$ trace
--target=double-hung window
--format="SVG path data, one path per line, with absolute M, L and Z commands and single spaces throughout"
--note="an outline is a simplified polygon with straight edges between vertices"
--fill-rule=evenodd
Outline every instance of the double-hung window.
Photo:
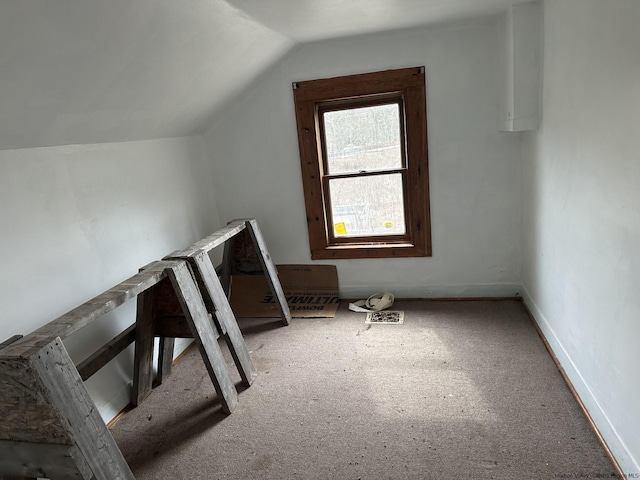
M 412 68 L 293 83 L 300 153 L 311 254 L 312 259 L 386 257 L 415 257 L 431 255 L 431 243 L 429 209 L 425 75 L 423 67 Z

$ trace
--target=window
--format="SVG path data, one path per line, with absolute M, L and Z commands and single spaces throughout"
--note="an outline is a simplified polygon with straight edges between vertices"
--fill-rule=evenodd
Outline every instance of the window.
M 384 257 L 412 257 L 431 256 L 431 242 L 429 208 L 425 76 L 423 67 L 404 69 L 293 83 L 299 144 L 311 255 L 313 259 Z

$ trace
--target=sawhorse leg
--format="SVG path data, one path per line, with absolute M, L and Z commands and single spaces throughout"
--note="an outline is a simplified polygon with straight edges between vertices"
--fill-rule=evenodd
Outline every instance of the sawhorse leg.
M 220 400 L 224 413 L 232 413 L 238 401 L 237 392 L 228 372 L 224 358 L 217 341 L 218 336 L 211 321 L 199 290 L 196 285 L 186 262 L 182 262 L 170 269 L 168 273 L 193 335 Z
M 244 384 L 249 387 L 257 375 L 256 371 L 236 320 L 210 258 L 206 252 L 201 251 L 187 259 L 190 263 L 200 285 L 202 293 L 213 306 L 215 311 L 214 313 L 219 329 L 223 335 L 240 373 Z
M 132 405 L 136 407 L 150 394 L 153 382 L 153 361 L 154 339 L 154 327 L 155 313 L 153 308 L 154 296 L 154 289 L 150 288 L 137 296 L 137 306 L 135 336 L 135 344 L 132 401 Z
M 80 376 L 60 339 L 57 338 L 33 356 L 31 366 L 46 390 L 48 399 L 56 408 L 58 414 L 68 429 L 77 449 L 72 449 L 69 454 L 64 456 L 64 462 L 70 465 L 75 463 L 79 478 L 103 480 L 135 480 L 133 475 L 87 391 Z M 55 478 L 67 478 L 71 477 L 66 475 Z
M 244 221 L 254 246 L 261 266 L 270 289 L 275 301 L 284 325 L 289 325 L 292 317 L 281 285 L 278 279 L 278 272 L 268 252 L 264 238 L 255 219 L 248 219 Z M 225 292 L 229 293 L 229 288 L 231 269 L 233 252 L 232 239 L 225 243 L 223 259 L 224 263 L 224 267 L 222 279 L 222 283 Z
M 184 260 L 166 261 L 167 266 L 166 271 L 185 318 L 220 400 L 224 413 L 231 413 L 237 404 L 237 392 L 228 371 L 226 363 L 217 341 L 219 336 L 210 318 L 201 294 L 195 282 L 188 264 Z M 132 402 L 135 407 L 151 393 L 153 378 L 152 366 L 155 330 L 154 289 L 150 288 L 138 296 L 138 311 L 136 325 L 136 345 Z

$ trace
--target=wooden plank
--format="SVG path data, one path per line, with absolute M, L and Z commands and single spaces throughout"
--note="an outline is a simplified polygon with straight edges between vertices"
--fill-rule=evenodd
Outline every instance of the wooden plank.
M 7 347 L 3 353 L 7 355 L 22 355 L 29 356 L 57 337 L 65 338 L 88 325 L 105 314 L 146 290 L 166 277 L 165 269 L 171 262 L 154 262 L 148 269 L 135 275 L 59 317 L 51 322 L 37 329 L 17 342 Z
M 3 348 L 7 347 L 23 337 L 23 335 L 15 335 L 0 343 L 0 350 L 5 349 Z
M 73 445 L 61 445 L 32 443 L 0 440 L 0 472 L 12 476 L 7 478 L 39 478 L 90 479 L 93 475 L 77 446 Z
M 154 328 L 154 336 L 161 338 L 193 338 L 193 334 L 186 318 L 184 315 L 168 315 L 156 317 Z M 218 329 L 214 327 L 214 333 L 217 339 L 224 334 Z M 208 314 L 211 322 L 213 322 L 212 314 Z
M 162 384 L 171 373 L 173 364 L 173 360 L 175 343 L 175 335 L 162 335 L 159 340 L 159 346 L 158 369 L 156 376 L 156 385 Z M 156 317 L 156 327 L 157 329 L 158 320 Z M 189 330 L 189 337 L 191 333 Z
M 138 295 L 137 302 L 136 333 L 134 363 L 134 374 L 132 392 L 132 405 L 137 407 L 150 393 L 153 386 L 153 360 L 154 338 L 154 326 L 157 315 L 155 308 L 157 292 L 155 287 L 167 276 L 168 269 L 181 262 L 169 261 L 152 262 L 148 267 L 144 267 L 157 274 L 157 281 L 147 286 L 147 290 Z M 165 364 L 161 374 L 163 380 L 168 373 Z M 160 360 L 165 361 L 162 355 Z
M 257 373 L 230 305 L 208 254 L 201 252 L 189 259 L 196 277 L 201 281 L 202 285 L 201 291 L 215 307 L 214 313 L 221 328 L 225 333 L 224 337 L 243 381 L 246 386 L 250 386 L 256 377 Z
M 135 337 L 134 372 L 133 376 L 132 395 L 132 404 L 135 408 L 151 393 L 153 382 L 153 360 L 154 338 L 154 322 L 155 318 L 154 305 L 154 289 L 149 289 L 137 296 L 137 305 Z
M 30 359 L 35 372 L 45 388 L 48 402 L 55 407 L 59 416 L 63 421 L 87 463 L 91 469 L 96 480 L 135 480 L 127 464 L 89 395 L 61 340 L 57 338 L 44 347 L 39 354 Z
M 135 341 L 135 324 L 133 324 L 82 362 L 77 365 L 77 369 L 84 382 L 114 358 Z
M 178 258 L 190 256 L 199 251 L 204 251 L 208 252 L 221 245 L 234 236 L 246 228 L 246 223 L 242 220 L 234 220 L 222 228 L 192 245 L 187 249 L 178 252 L 174 252 L 169 258 Z
M 179 338 L 184 336 L 191 337 L 191 332 L 189 326 L 183 318 L 182 309 L 175 294 L 173 286 L 168 277 L 153 287 L 155 294 L 154 300 L 155 304 L 155 315 L 154 332 L 155 336 L 160 336 L 157 367 L 157 371 L 154 386 L 162 384 L 171 373 L 173 361 L 175 342 L 175 338 Z M 165 325 L 169 327 L 175 327 L 175 323 L 166 317 L 174 318 L 178 317 L 183 320 L 180 325 L 181 331 L 172 333 L 169 329 L 164 332 L 159 332 L 158 328 Z
M 207 370 L 217 392 L 224 412 L 231 413 L 237 404 L 237 393 L 228 372 L 226 364 L 217 341 L 217 337 L 200 293 L 195 283 L 190 270 L 186 262 L 182 262 L 167 270 L 187 320 L 192 330 L 193 336 L 200 351 Z
M 34 369 L 29 357 L 9 357 L 4 354 L 5 350 L 0 353 L 0 420 L 0 440 L 11 440 L 38 443 L 46 443 L 72 445 L 73 441 L 65 427 L 61 422 L 56 411 L 47 400 L 46 390 Z
M 162 338 L 193 338 L 193 334 L 190 326 L 184 315 L 176 316 L 166 315 L 168 316 L 162 316 L 156 317 L 154 328 L 154 336 Z
M 256 249 L 253 240 L 247 228 L 225 244 L 230 247 L 232 253 L 230 254 L 231 275 L 251 275 L 264 273 L 258 257 L 259 254 Z
M 156 284 L 166 276 L 163 262 L 154 262 L 151 266 L 81 305 L 55 320 L 50 324 L 60 324 L 63 328 L 58 335 L 62 338 L 68 336 L 121 305 Z
M 274 297 L 284 325 L 289 325 L 292 317 L 283 291 L 279 280 L 277 270 L 267 250 L 266 244 L 257 223 L 256 219 L 249 219 L 246 221 L 249 232 L 253 241 L 268 284 Z
M 174 290 L 173 286 L 167 277 L 152 288 L 155 292 L 154 301 L 154 307 L 156 316 L 183 316 L 182 310 Z
M 222 263 L 221 266 L 221 271 L 219 275 L 222 287 L 228 300 L 230 299 L 231 293 L 232 262 L 233 250 L 233 239 L 231 239 L 224 244 Z

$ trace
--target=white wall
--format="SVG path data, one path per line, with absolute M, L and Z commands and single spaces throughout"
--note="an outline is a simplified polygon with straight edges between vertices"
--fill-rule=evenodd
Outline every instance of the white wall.
M 210 166 L 204 156 L 204 144 L 200 136 L 149 141 L 0 151 L 0 263 L 2 270 L 0 277 L 0 340 L 15 334 L 26 334 L 136 273 L 138 268 L 179 248 L 183 248 L 219 227 L 216 209 L 209 183 L 211 176 Z M 103 417 L 108 420 L 129 402 L 129 384 L 132 374 L 132 347 L 88 381 L 87 386 Z M 135 321 L 135 301 L 130 301 L 88 328 L 72 336 L 65 344 L 75 362 L 80 360 Z
M 523 278 L 526 300 L 602 434 L 626 473 L 640 473 L 640 295 L 640 139 L 638 128 L 640 124 L 640 3 L 635 0 L 600 1 L 596 0 L 553 0 L 544 3 L 544 62 L 542 128 L 525 138 L 523 180 L 524 229 Z
M 217 203 L 222 221 L 237 217 L 257 217 L 270 251 L 277 263 L 310 263 L 310 259 L 291 84 L 295 81 L 421 65 L 426 65 L 433 258 L 337 260 L 342 297 L 358 297 L 386 289 L 405 297 L 486 295 L 514 295 L 518 291 L 520 253 L 519 138 L 497 131 L 497 23 L 493 17 L 473 22 L 299 45 L 248 91 L 205 135 L 216 173 L 214 181 Z

